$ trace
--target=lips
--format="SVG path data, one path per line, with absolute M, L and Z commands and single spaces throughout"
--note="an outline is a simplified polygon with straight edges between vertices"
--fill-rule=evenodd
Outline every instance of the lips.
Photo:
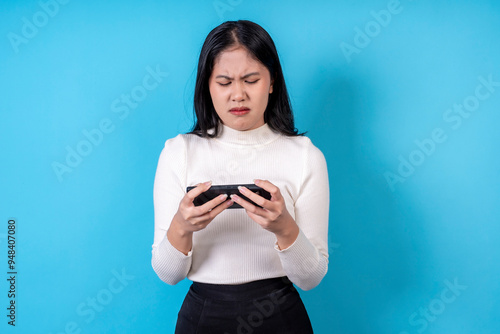
M 238 107 L 230 109 L 230 112 L 234 115 L 242 115 L 247 114 L 250 110 L 249 108 L 245 107 Z

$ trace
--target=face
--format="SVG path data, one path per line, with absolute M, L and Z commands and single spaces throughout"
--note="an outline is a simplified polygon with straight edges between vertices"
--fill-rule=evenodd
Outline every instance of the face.
M 209 80 L 209 89 L 215 110 L 222 122 L 224 124 L 234 129 L 242 131 L 251 130 L 264 125 L 264 113 L 268 103 L 269 95 L 273 90 L 270 74 L 267 68 L 257 60 L 253 59 L 247 50 L 239 46 L 235 48 L 229 49 L 221 52 L 215 60 L 213 70 Z M 230 112 L 234 108 L 246 108 L 246 113 L 242 113 Z

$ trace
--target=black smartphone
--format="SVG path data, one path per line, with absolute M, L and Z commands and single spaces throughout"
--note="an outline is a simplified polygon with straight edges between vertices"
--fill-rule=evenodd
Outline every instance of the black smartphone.
M 206 191 L 202 193 L 195 198 L 193 202 L 195 206 L 199 206 L 213 199 L 222 194 L 227 194 L 228 196 L 226 200 L 229 199 L 231 194 L 235 194 L 247 201 L 261 208 L 261 206 L 255 203 L 251 200 L 238 191 L 238 186 L 243 186 L 247 188 L 251 191 L 268 200 L 272 199 L 271 198 L 271 194 L 264 189 L 254 184 L 235 184 L 231 185 L 213 185 Z M 227 209 L 232 209 L 243 208 L 242 206 L 235 202 Z M 196 186 L 188 186 L 186 191 L 188 192 Z

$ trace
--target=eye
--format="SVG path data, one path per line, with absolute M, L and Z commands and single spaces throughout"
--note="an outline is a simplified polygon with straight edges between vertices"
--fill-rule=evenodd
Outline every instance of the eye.
M 232 82 L 230 82 L 223 84 L 224 83 L 219 83 L 219 85 L 223 86 L 227 86 Z
M 247 83 L 252 84 L 253 84 L 259 81 L 259 79 L 256 80 L 252 82 L 247 81 Z

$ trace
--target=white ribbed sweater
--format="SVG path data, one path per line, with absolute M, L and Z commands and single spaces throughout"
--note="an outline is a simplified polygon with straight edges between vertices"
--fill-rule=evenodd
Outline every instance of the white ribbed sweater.
M 201 138 L 192 134 L 181 134 L 167 140 L 160 155 L 154 182 L 154 214 L 155 226 L 152 250 L 152 267 L 162 281 L 172 285 L 187 277 L 192 281 L 217 284 L 240 284 L 268 278 L 286 276 L 301 289 L 309 290 L 318 285 L 327 272 L 328 264 L 329 183 L 326 161 L 321 151 L 305 136 L 288 137 L 275 132 L 266 124 L 255 129 L 246 131 L 235 130 L 221 123 L 222 131 L 219 137 L 213 139 Z M 301 230 L 295 242 L 286 249 L 279 250 L 275 235 L 264 229 L 247 215 L 245 209 L 226 209 L 202 230 L 193 233 L 193 246 L 187 256 L 173 247 L 165 235 L 187 187 L 212 179 L 212 185 L 253 183 L 253 179 L 265 179 L 279 187 L 288 211 Z

